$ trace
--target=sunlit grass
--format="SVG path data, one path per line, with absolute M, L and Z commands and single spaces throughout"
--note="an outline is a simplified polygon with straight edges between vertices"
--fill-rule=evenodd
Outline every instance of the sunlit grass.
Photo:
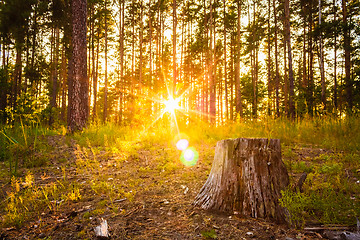
M 250 138 L 279 138 L 283 146 L 283 158 L 292 176 L 306 171 L 309 175 L 300 197 L 291 191 L 285 192 L 284 204 L 290 204 L 296 224 L 304 224 L 305 220 L 312 218 L 317 214 L 317 220 L 323 223 L 353 223 L 355 214 L 359 214 L 360 202 L 353 196 L 358 195 L 360 188 L 349 176 L 360 179 L 358 170 L 360 166 L 359 154 L 360 146 L 360 120 L 355 117 L 340 120 L 329 117 L 317 118 L 310 118 L 294 121 L 283 118 L 276 119 L 268 118 L 259 120 L 234 122 L 221 126 L 211 126 L 207 123 L 180 115 L 176 126 L 170 113 L 166 113 L 155 124 L 149 123 L 141 127 L 121 126 L 111 123 L 89 126 L 81 132 L 65 136 L 71 144 L 75 145 L 75 166 L 78 176 L 88 176 L 88 181 L 82 185 L 73 184 L 64 176 L 62 181 L 54 184 L 48 188 L 29 188 L 37 196 L 35 202 L 42 202 L 37 209 L 50 209 L 58 207 L 52 203 L 63 201 L 75 201 L 82 198 L 81 188 L 89 188 L 92 193 L 106 196 L 109 200 L 108 205 L 116 199 L 126 198 L 130 201 L 136 199 L 137 192 L 146 191 L 153 187 L 163 192 L 161 181 L 165 179 L 171 180 L 174 175 L 180 175 L 183 181 L 199 181 L 199 177 L 191 167 L 186 167 L 181 162 L 181 156 L 187 148 L 194 149 L 200 156 L 194 168 L 200 167 L 203 172 L 202 179 L 210 171 L 216 143 L 220 139 L 245 137 Z M 25 162 L 33 161 L 38 166 L 42 166 L 35 155 L 46 161 L 49 148 L 44 140 L 49 134 L 65 135 L 64 127 L 52 130 L 38 126 L 20 125 L 16 127 L 2 126 L 0 156 L 5 169 L 1 169 L 1 176 L 9 176 L 7 172 L 11 166 L 11 173 L 17 172 L 14 168 L 18 163 L 16 168 L 32 167 Z M 31 213 L 28 206 L 29 202 L 23 202 L 29 192 L 18 191 L 14 187 L 6 198 L 6 224 L 20 225 Z M 311 159 L 298 160 L 297 152 L 292 151 L 305 146 L 312 149 L 321 148 L 331 150 Z M 125 162 L 135 164 L 138 169 L 121 177 L 125 183 L 113 182 L 111 172 L 124 167 Z M 154 186 L 142 186 L 141 180 L 137 179 L 138 175 L 154 175 L 160 178 Z M 179 139 L 186 139 L 186 148 L 177 146 Z M 19 176 L 12 181 L 25 181 L 26 176 Z M 15 157 L 21 161 L 15 164 Z M 149 154 L 144 156 L 144 150 Z M 100 175 L 100 168 L 104 171 Z M 339 195 L 339 200 L 334 198 Z M 104 174 L 108 169 L 109 173 Z

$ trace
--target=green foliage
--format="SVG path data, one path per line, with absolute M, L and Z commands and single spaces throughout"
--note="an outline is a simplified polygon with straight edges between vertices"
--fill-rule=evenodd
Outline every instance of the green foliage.
M 19 95 L 17 99 L 17 103 L 15 108 L 8 106 L 6 110 L 7 115 L 10 122 L 17 123 L 22 122 L 27 125 L 29 124 L 32 125 L 38 124 L 43 118 L 43 114 L 45 109 L 45 103 L 48 101 L 47 96 L 42 96 L 38 97 L 34 95 L 30 92 L 25 92 Z
M 217 235 L 215 230 L 213 229 L 209 230 L 211 231 L 202 231 L 201 234 L 204 238 L 209 239 L 217 239 Z
M 47 209 L 51 211 L 55 211 L 65 202 L 78 200 L 81 197 L 79 188 L 75 183 L 71 184 L 65 181 L 59 181 L 47 184 L 39 187 L 35 183 L 33 173 L 29 172 L 22 178 L 12 177 L 11 182 L 11 188 L 9 192 L 7 192 L 7 197 L 3 203 L 5 212 L 2 224 L 5 226 L 15 226 L 20 227 L 24 221 L 36 217 L 40 217 L 40 214 Z
M 310 203 L 310 197 L 305 194 L 299 192 L 295 192 L 289 189 L 288 189 L 284 191 L 281 191 L 282 197 L 280 200 L 280 205 L 286 209 L 288 213 L 288 220 L 290 224 L 296 227 L 300 228 L 304 226 L 305 222 L 305 218 L 308 217 L 308 210 Z
M 4 126 L 0 128 L 0 161 L 6 161 L 9 167 L 11 175 L 16 175 L 21 160 L 22 165 L 26 167 L 35 167 L 42 166 L 46 164 L 46 153 L 42 154 L 34 154 L 37 152 L 46 152 L 48 149 L 47 143 L 46 145 L 43 140 L 39 140 L 39 135 L 49 135 L 54 133 L 45 128 L 41 127 L 37 123 L 26 125 L 20 120 L 20 124 L 12 126 Z

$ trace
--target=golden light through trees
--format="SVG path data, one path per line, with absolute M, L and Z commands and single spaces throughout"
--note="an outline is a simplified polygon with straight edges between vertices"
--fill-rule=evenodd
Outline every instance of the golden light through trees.
M 164 102 L 165 106 L 165 112 L 174 113 L 174 111 L 180 108 L 179 105 L 180 99 L 178 98 L 174 99 L 171 95 L 170 98 Z

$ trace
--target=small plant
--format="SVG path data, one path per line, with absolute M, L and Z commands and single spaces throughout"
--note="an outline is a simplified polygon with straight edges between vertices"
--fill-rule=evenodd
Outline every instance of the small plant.
M 310 204 L 310 198 L 305 193 L 301 193 L 296 191 L 292 191 L 291 189 L 286 189 L 285 191 L 281 191 L 282 197 L 279 201 L 281 206 L 287 209 L 288 213 L 288 219 L 289 223 L 295 227 L 300 228 L 304 226 L 305 222 L 305 221 L 308 216 L 307 212 Z
M 204 238 L 209 239 L 217 239 L 217 235 L 215 230 L 213 229 L 209 230 L 211 231 L 201 231 L 201 234 Z

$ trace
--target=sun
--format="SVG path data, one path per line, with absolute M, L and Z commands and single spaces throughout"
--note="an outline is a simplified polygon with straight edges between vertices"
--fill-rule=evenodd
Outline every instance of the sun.
M 176 109 L 179 109 L 180 108 L 179 104 L 180 100 L 179 98 L 175 98 L 175 99 L 171 96 L 170 95 L 169 99 L 164 102 L 165 106 L 165 110 L 164 110 L 165 112 L 174 113 Z

